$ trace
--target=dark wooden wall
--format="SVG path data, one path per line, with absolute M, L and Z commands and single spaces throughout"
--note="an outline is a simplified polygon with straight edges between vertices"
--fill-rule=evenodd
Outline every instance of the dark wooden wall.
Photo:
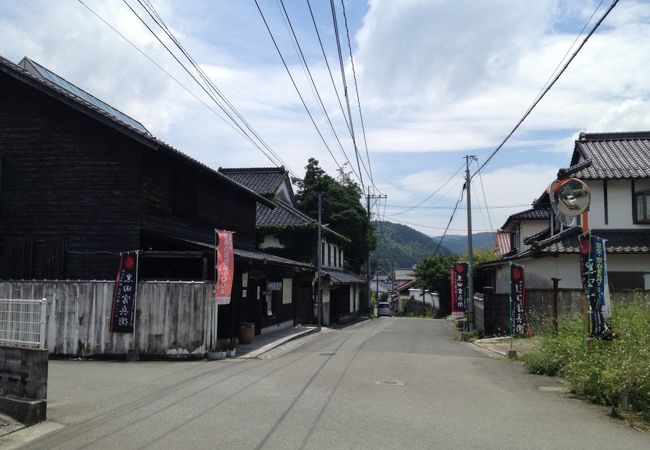
M 100 252 L 116 252 L 138 248 L 139 175 L 141 167 L 140 145 L 59 102 L 1 73 L 0 78 L 0 153 L 2 157 L 2 178 L 0 182 L 0 234 L 6 247 L 19 240 L 26 241 L 26 248 L 54 241 L 63 242 L 65 251 L 63 275 L 68 278 L 113 278 L 118 256 Z M 22 276 L 26 278 L 39 276 L 33 268 Z M 5 270 L 14 266 L 11 260 L 4 260 Z
M 236 231 L 235 246 L 253 250 L 255 243 L 255 199 L 197 165 L 164 149 L 154 149 L 4 74 L 0 74 L 0 215 L 0 278 L 38 278 L 113 279 L 119 257 L 114 253 L 142 248 L 141 232 L 150 230 L 182 240 L 214 242 L 214 227 Z

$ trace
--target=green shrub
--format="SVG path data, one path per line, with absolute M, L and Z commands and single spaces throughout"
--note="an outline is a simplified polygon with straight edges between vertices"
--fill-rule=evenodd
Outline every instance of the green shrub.
M 559 374 L 565 378 L 570 389 L 578 395 L 598 403 L 618 408 L 621 396 L 626 394 L 646 418 L 650 418 L 650 304 L 642 302 L 636 302 L 629 304 L 614 302 L 613 318 L 611 324 L 616 336 L 614 340 L 589 340 L 584 351 L 582 341 L 583 325 L 581 317 L 561 323 L 557 334 L 547 332 L 542 338 L 541 348 L 537 351 L 524 356 L 524 362 L 529 372 L 551 375 Z

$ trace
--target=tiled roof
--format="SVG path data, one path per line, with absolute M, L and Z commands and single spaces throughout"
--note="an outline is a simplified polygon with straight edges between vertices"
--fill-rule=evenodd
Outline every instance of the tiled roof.
M 262 205 L 258 205 L 257 210 L 257 226 L 293 226 L 316 225 L 316 221 L 308 216 L 304 213 L 283 200 L 277 199 L 272 201 L 276 204 L 276 208 L 272 210 Z
M 530 220 L 549 220 L 552 214 L 550 208 L 542 207 L 535 207 L 530 209 L 513 214 L 509 217 L 501 228 L 504 229 L 507 227 L 509 223 L 517 221 Z
M 650 229 L 645 230 L 643 229 L 638 230 L 592 230 L 592 235 L 600 237 L 606 240 L 606 248 L 608 253 L 630 254 L 639 253 L 650 253 Z M 578 236 L 581 230 L 577 227 L 573 227 L 545 240 L 534 243 L 532 249 L 534 253 L 548 254 L 569 253 L 579 253 L 579 247 Z
M 232 180 L 224 175 L 144 131 L 116 116 L 104 109 L 82 97 L 47 79 L 33 74 L 23 68 L 0 56 L 0 71 L 54 98 L 67 104 L 81 112 L 109 126 L 142 143 L 154 151 L 160 151 L 181 159 L 213 176 L 229 183 L 238 190 L 243 191 L 256 198 L 257 202 L 268 205 L 272 209 L 275 205 L 267 199 L 246 187 Z
M 571 166 L 574 166 L 586 160 L 591 160 L 591 165 L 575 172 L 572 176 L 583 179 L 602 179 L 643 178 L 650 177 L 650 132 L 627 132 L 623 133 L 581 133 L 579 138 L 575 143 L 574 153 L 572 157 Z
M 537 233 L 525 238 L 523 242 L 528 245 L 529 245 L 533 242 L 542 240 L 546 239 L 550 237 L 551 231 L 550 227 L 549 227 Z
M 272 210 L 264 206 L 258 204 L 257 209 L 256 225 L 259 227 L 316 227 L 318 222 L 306 214 L 289 203 L 281 199 L 276 199 L 272 201 L 276 207 Z M 336 232 L 327 226 L 323 226 L 323 231 L 328 234 L 335 236 L 345 241 L 350 241 L 348 238 Z
M 314 269 L 313 265 L 296 261 L 270 254 L 258 251 L 242 250 L 235 247 L 234 252 L 235 256 L 245 260 L 263 262 L 270 265 L 292 267 L 310 269 Z
M 322 272 L 325 276 L 329 276 L 334 283 L 335 284 L 364 284 L 367 282 L 357 275 L 343 270 L 333 270 L 330 269 L 326 270 L 322 270 Z
M 34 76 L 47 80 L 55 84 L 61 88 L 80 98 L 102 110 L 106 113 L 142 132 L 150 134 L 148 130 L 138 121 L 92 95 L 61 77 L 43 66 L 28 58 L 26 56 L 17 64 Z
M 275 194 L 275 192 L 287 175 L 287 170 L 283 167 L 238 168 L 223 168 L 219 167 L 219 172 L 237 182 L 262 195 Z

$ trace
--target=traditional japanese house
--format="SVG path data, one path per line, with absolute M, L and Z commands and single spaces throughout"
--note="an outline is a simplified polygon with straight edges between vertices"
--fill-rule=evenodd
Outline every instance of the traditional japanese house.
M 263 168 L 219 168 L 220 172 L 272 201 L 276 208 L 269 208 L 265 205 L 258 203 L 257 214 L 257 248 L 266 252 L 310 264 L 316 265 L 317 243 L 317 221 L 304 213 L 295 205 L 293 188 L 287 170 L 283 167 Z M 323 323 L 328 324 L 346 320 L 358 314 L 360 309 L 360 297 L 365 280 L 346 269 L 343 246 L 350 239 L 323 225 L 321 239 L 321 262 L 323 277 L 322 289 L 323 303 Z M 299 294 L 298 304 L 299 316 L 306 319 L 316 317 L 315 273 L 311 271 L 303 274 L 296 284 L 295 288 Z
M 271 281 L 281 284 L 292 278 L 297 270 L 312 268 L 309 264 L 258 251 L 256 247 L 256 207 L 276 208 L 271 201 L 156 138 L 142 124 L 28 58 L 16 64 L 0 57 L 0 279 L 59 279 L 114 280 L 120 252 L 140 251 L 139 274 L 141 280 L 214 280 L 215 228 L 234 231 L 235 276 L 231 305 L 220 307 L 219 335 L 230 336 L 238 321 L 256 322 L 258 334 L 268 310 L 263 303 L 263 292 L 268 288 L 260 286 L 255 273 L 268 273 Z M 291 291 L 282 293 L 279 309 L 293 310 Z

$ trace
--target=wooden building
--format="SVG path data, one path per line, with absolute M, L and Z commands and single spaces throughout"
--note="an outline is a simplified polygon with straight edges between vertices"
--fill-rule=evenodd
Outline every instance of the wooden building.
M 260 332 L 262 315 L 267 313 L 262 303 L 262 292 L 251 272 L 272 273 L 277 281 L 292 279 L 295 271 L 311 265 L 256 251 L 256 204 L 274 209 L 272 202 L 156 138 L 140 123 L 26 57 L 18 65 L 0 57 L 0 162 L 0 279 L 114 279 L 120 252 L 140 250 L 139 277 L 151 280 L 212 280 L 214 276 L 214 242 L 215 228 L 235 231 L 235 279 L 232 302 L 220 315 L 220 334 L 228 336 L 239 320 L 256 322 Z M 242 287 L 248 277 L 250 288 Z

